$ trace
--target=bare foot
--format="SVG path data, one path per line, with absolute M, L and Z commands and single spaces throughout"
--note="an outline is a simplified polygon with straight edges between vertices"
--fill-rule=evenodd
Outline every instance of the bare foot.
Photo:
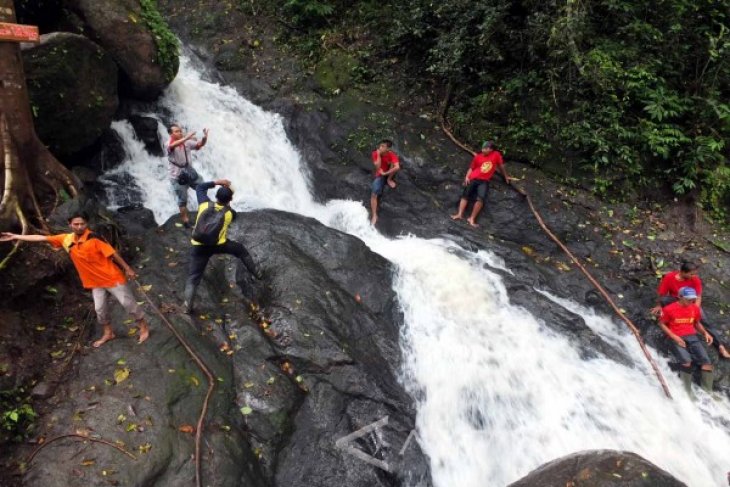
M 721 345 L 719 348 L 719 352 L 720 356 L 726 359 L 730 359 L 730 353 L 724 345 Z
M 141 344 L 146 341 L 149 337 L 150 331 L 149 332 L 149 327 L 146 321 L 145 320 L 141 320 L 139 321 L 140 331 L 138 340 L 138 344 Z
M 467 221 L 469 225 L 476 228 L 480 226 L 471 218 L 468 218 Z
M 112 340 L 116 337 L 113 331 L 107 330 L 105 330 L 101 338 L 93 342 L 92 346 L 95 348 L 98 348 L 108 341 Z
M 451 219 L 454 220 L 459 220 L 463 219 L 463 216 L 457 213 L 458 214 L 451 215 Z
M 388 186 L 393 189 L 395 189 L 397 185 L 397 184 L 394 180 L 388 179 L 387 182 Z
M 377 219 L 378 219 L 377 215 L 373 215 L 371 218 L 371 225 L 373 225 L 373 226 L 377 223 Z

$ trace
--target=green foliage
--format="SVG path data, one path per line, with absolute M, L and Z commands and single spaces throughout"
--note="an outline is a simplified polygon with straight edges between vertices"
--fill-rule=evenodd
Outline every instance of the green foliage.
M 139 0 L 142 8 L 141 15 L 147 25 L 152 32 L 154 36 L 157 48 L 157 62 L 162 68 L 168 82 L 171 82 L 176 76 L 179 66 L 179 43 L 177 38 L 172 32 L 158 10 L 156 0 Z
M 324 24 L 335 11 L 335 5 L 328 1 L 324 0 L 286 0 L 285 5 L 285 9 L 290 15 L 295 24 L 310 27 Z
M 9 391 L 0 391 L 0 439 L 12 441 L 22 441 L 26 436 L 37 416 L 36 412 L 28 402 L 24 394 L 24 389 L 20 389 Z
M 702 203 L 716 214 L 730 200 L 724 142 L 730 135 L 729 107 L 724 101 L 730 99 L 730 36 L 727 3 L 722 0 L 611 0 L 555 2 L 490 0 L 478 3 L 459 0 L 407 0 L 396 8 L 385 44 L 388 50 L 407 56 L 421 76 L 453 87 L 452 121 L 462 137 L 478 141 L 486 135 L 499 140 L 513 155 L 566 174 L 592 177 L 597 192 L 613 194 L 668 187 L 677 194 L 699 193 Z

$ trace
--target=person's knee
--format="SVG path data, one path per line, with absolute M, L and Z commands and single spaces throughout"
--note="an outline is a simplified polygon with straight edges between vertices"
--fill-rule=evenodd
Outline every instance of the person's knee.
M 688 363 L 681 363 L 680 366 L 682 372 L 691 372 L 691 362 L 686 362 Z
M 712 371 L 713 369 L 713 365 L 710 363 L 706 363 L 701 365 L 701 370 L 708 371 Z

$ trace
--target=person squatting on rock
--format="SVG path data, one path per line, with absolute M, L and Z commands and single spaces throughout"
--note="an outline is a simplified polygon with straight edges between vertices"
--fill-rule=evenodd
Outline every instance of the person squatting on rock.
M 661 280 L 658 288 L 657 305 L 649 311 L 656 316 L 659 316 L 662 308 L 672 303 L 677 301 L 679 289 L 686 286 L 693 288 L 696 292 L 698 297 L 696 303 L 701 311 L 701 320 L 706 330 L 712 338 L 712 343 L 717 347 L 719 355 L 726 359 L 730 358 L 730 350 L 727 345 L 723 342 L 722 336 L 716 328 L 707 323 L 706 315 L 702 307 L 702 283 L 698 273 L 698 265 L 691 262 L 683 262 L 678 270 L 665 274 Z
M 467 221 L 472 227 L 478 227 L 476 220 L 485 203 L 487 196 L 489 187 L 489 183 L 498 167 L 502 174 L 506 183 L 510 184 L 511 180 L 505 169 L 501 152 L 497 150 L 493 142 L 488 141 L 483 143 L 481 152 L 475 155 L 471 162 L 463 182 L 464 189 L 461 196 L 457 213 L 450 217 L 454 220 L 458 220 L 462 219 L 468 204 L 469 200 L 475 201 L 471 214 Z
M 185 313 L 194 314 L 194 299 L 199 285 L 210 257 L 215 254 L 228 254 L 239 258 L 251 274 L 261 281 L 263 275 L 254 262 L 245 247 L 240 243 L 227 239 L 227 229 L 236 216 L 236 212 L 229 205 L 233 196 L 233 192 L 230 188 L 230 181 L 223 179 L 207 182 L 202 182 L 196 186 L 196 195 L 199 206 L 191 241 L 192 245 L 190 257 L 189 271 L 184 293 L 185 301 Z M 207 195 L 207 191 L 217 185 L 219 187 L 216 193 L 216 201 L 213 205 Z
M 138 343 L 143 343 L 149 336 L 149 326 L 145 319 L 145 315 L 127 284 L 125 274 L 130 280 L 137 277 L 135 272 L 124 260 L 115 249 L 88 228 L 88 216 L 83 212 L 78 212 L 71 215 L 68 221 L 72 233 L 47 236 L 43 235 L 21 235 L 3 232 L 0 236 L 0 241 L 19 240 L 29 242 L 46 242 L 57 248 L 64 248 L 69 255 L 78 273 L 84 288 L 91 289 L 98 323 L 103 327 L 103 335 L 92 344 L 97 348 L 115 337 L 111 324 L 107 295 L 112 295 L 135 320 L 139 327 Z M 120 269 L 124 269 L 124 275 Z
M 207 128 L 203 130 L 204 135 L 199 142 L 195 137 L 195 132 L 183 136 L 183 132 L 180 126 L 172 123 L 168 130 L 170 137 L 167 148 L 169 167 L 169 175 L 177 201 L 183 225 L 190 229 L 189 216 L 187 207 L 188 195 L 188 188 L 194 189 L 197 184 L 203 181 L 197 173 L 192 166 L 192 150 L 199 150 L 206 144 L 209 132 Z
M 372 161 L 375 169 L 374 178 L 371 187 L 371 197 L 370 201 L 371 211 L 371 224 L 375 225 L 378 218 L 378 213 L 379 199 L 382 194 L 386 183 L 389 187 L 394 189 L 397 185 L 393 178 L 400 169 L 400 162 L 398 156 L 392 149 L 393 141 L 385 139 L 381 141 L 376 149 L 372 153 Z
M 713 368 L 708 354 L 697 334 L 699 332 L 708 345 L 712 339 L 700 322 L 701 311 L 695 302 L 698 296 L 694 288 L 686 286 L 678 290 L 678 301 L 670 304 L 661 309 L 659 325 L 663 331 L 671 341 L 671 349 L 680 364 L 680 376 L 687 391 L 691 396 L 692 371 L 691 367 L 693 360 L 701 369 L 701 386 L 708 392 L 712 392 L 713 382 Z

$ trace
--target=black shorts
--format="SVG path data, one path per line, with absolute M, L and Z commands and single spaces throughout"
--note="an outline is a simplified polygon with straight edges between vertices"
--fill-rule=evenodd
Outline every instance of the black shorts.
M 472 200 L 472 201 L 476 199 L 485 202 L 489 188 L 489 182 L 484 180 L 472 180 L 464 189 L 462 193 L 462 198 Z
M 685 342 L 686 348 L 681 347 L 672 340 L 671 341 L 671 350 L 676 358 L 681 364 L 693 362 L 698 365 L 711 365 L 711 360 L 704 346 L 703 341 L 696 335 L 689 335 L 681 337 Z

